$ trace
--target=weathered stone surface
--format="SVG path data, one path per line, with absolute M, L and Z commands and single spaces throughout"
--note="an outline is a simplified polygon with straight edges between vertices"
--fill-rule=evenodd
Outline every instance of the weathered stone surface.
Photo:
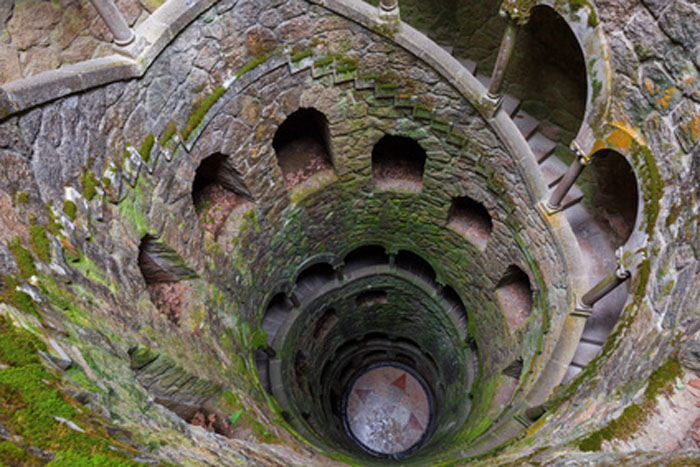
M 686 50 L 691 52 L 696 50 L 697 45 L 700 41 L 700 25 L 697 20 L 700 11 L 697 4 L 690 3 L 683 0 L 674 0 L 664 12 L 659 21 L 659 25 L 670 38 L 684 46 Z
M 624 29 L 624 34 L 631 44 L 639 59 L 642 61 L 652 57 L 663 58 L 672 45 L 671 42 L 662 32 L 653 16 L 645 10 L 641 10 L 633 17 Z
M 653 107 L 662 114 L 669 114 L 682 99 L 682 93 L 675 85 L 674 80 L 657 64 L 646 64 L 642 66 L 642 74 L 643 90 L 646 98 Z
M 658 18 L 665 8 L 671 3 L 667 0 L 642 0 L 642 3 L 644 3 L 654 16 Z
M 686 100 L 678 109 L 674 116 L 677 125 L 676 134 L 681 146 L 685 152 L 691 152 L 700 139 L 700 105 Z
M 0 44 L 0 83 L 6 83 L 21 78 L 19 62 L 19 55 L 17 49 L 11 45 Z
M 261 56 L 271 51 L 276 45 L 276 41 L 274 36 L 271 31 L 265 28 L 258 28 L 253 29 L 248 32 L 246 37 L 248 53 L 255 57 Z
M 25 50 L 34 45 L 48 45 L 49 37 L 52 27 L 60 21 L 62 15 L 60 7 L 54 3 L 35 0 L 29 0 L 21 2 L 15 4 L 14 13 L 8 25 L 8 29 L 13 39 L 13 43 L 17 46 L 19 50 Z

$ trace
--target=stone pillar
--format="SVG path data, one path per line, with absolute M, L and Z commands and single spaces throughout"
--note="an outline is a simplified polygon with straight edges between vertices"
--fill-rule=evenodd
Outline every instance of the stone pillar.
M 487 95 L 490 100 L 497 101 L 501 98 L 502 87 L 506 70 L 510 60 L 514 46 L 517 34 L 517 26 L 514 21 L 509 19 L 508 23 L 504 32 L 501 42 L 497 58 L 494 67 Z
M 592 314 L 594 304 L 599 301 L 631 277 L 631 273 L 625 268 L 620 260 L 618 260 L 618 268 L 603 279 L 597 284 L 580 299 L 573 314 L 577 316 L 588 317 Z M 622 251 L 618 249 L 617 256 L 622 257 Z
M 400 17 L 398 0 L 381 0 L 379 8 L 379 16 L 381 20 L 385 22 L 396 23 L 400 22 Z
M 591 157 L 586 155 L 574 144 L 572 144 L 572 149 L 576 155 L 574 162 L 570 166 L 544 206 L 546 211 L 551 214 L 560 211 L 562 207 L 561 203 L 580 175 L 585 167 L 590 163 Z
M 127 45 L 133 41 L 135 37 L 134 33 L 128 25 L 120 11 L 114 3 L 113 0 L 90 0 L 103 20 L 114 36 L 114 42 L 118 45 L 123 46 Z

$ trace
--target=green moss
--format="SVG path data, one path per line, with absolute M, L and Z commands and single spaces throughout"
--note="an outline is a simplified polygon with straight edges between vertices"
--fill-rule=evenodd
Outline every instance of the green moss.
M 592 100 L 595 101 L 600 95 L 602 88 L 602 82 L 596 79 L 592 79 Z
M 681 213 L 683 206 L 680 202 L 671 206 L 669 213 L 666 218 L 665 224 L 668 229 L 673 225 L 674 225 Z
M 20 241 L 18 236 L 15 236 L 12 241 L 8 242 L 8 248 L 15 258 L 16 263 L 22 278 L 27 279 L 36 274 L 37 272 L 31 252 L 21 246 Z
M 644 394 L 645 399 L 648 401 L 654 401 L 657 397 L 664 389 L 668 390 L 673 388 L 673 384 L 677 378 L 681 378 L 683 371 L 678 361 L 672 358 L 671 358 L 654 371 L 650 376 Z
M 159 140 L 160 147 L 165 147 L 166 145 L 173 137 L 176 134 L 177 130 L 176 124 L 172 120 L 166 127 L 164 131 Z
M 194 130 L 200 125 L 206 114 L 221 96 L 226 92 L 226 88 L 221 85 L 201 101 L 196 107 L 188 119 L 185 129 L 183 131 L 183 138 L 187 140 Z
M 39 316 L 37 307 L 30 295 L 18 289 L 20 284 L 18 280 L 12 276 L 5 276 L 3 279 L 3 293 L 0 297 L 0 301 L 10 304 L 14 306 L 21 311 L 30 315 Z
M 94 198 L 97 193 L 97 187 L 98 181 L 94 173 L 90 169 L 83 172 L 81 178 L 81 182 L 83 186 L 83 195 L 86 200 L 90 201 Z
M 149 133 L 141 145 L 139 151 L 139 155 L 140 153 L 142 159 L 145 163 L 149 163 L 151 159 L 151 154 L 153 147 L 155 143 L 155 138 L 153 133 Z
M 60 236 L 61 234 L 62 226 L 57 220 L 53 210 L 52 204 L 50 201 L 46 206 L 46 214 L 49 220 L 46 226 L 46 230 L 50 233 L 55 236 Z
M 255 411 L 250 409 L 242 399 L 236 394 L 230 391 L 226 391 L 223 395 L 219 402 L 220 408 L 231 417 L 235 415 L 237 427 L 242 427 L 249 428 L 257 439 L 262 442 L 270 444 L 282 442 L 279 438 L 270 432 L 255 416 Z
M 63 211 L 71 220 L 75 220 L 77 215 L 77 207 L 76 205 L 73 201 L 67 200 L 64 203 L 63 207 Z
M 16 205 L 20 206 L 21 205 L 26 205 L 28 202 L 29 194 L 26 192 L 18 192 L 15 197 L 15 201 Z
M 27 332 L 18 330 L 4 317 L 0 315 L 0 362 L 13 367 L 19 367 L 34 364 L 39 364 L 40 360 L 37 353 L 39 350 L 46 351 L 46 345 Z
M 29 465 L 41 465 L 39 461 L 23 449 L 8 441 L 0 442 L 0 465 L 20 465 L 24 466 Z
M 313 55 L 313 53 L 312 49 L 307 49 L 303 51 L 295 54 L 290 58 L 290 62 L 296 63 L 300 61 L 305 58 L 309 57 Z
M 594 9 L 590 3 L 586 0 L 569 0 L 569 4 L 572 11 L 575 12 L 582 8 L 587 7 L 588 15 L 588 20 L 587 22 L 590 27 L 596 27 L 599 23 L 597 15 Z
M 41 225 L 35 224 L 30 227 L 30 243 L 32 250 L 37 256 L 41 260 L 47 263 L 51 261 L 51 251 L 48 236 L 45 228 Z
M 104 427 L 91 421 L 91 417 L 84 409 L 78 410 L 79 405 L 59 390 L 56 378 L 41 365 L 37 352 L 45 349 L 45 345 L 36 337 L 24 330 L 15 327 L 5 318 L 0 316 L 0 360 L 10 366 L 0 372 L 0 419 L 9 432 L 20 436 L 23 444 L 36 447 L 56 454 L 56 465 L 82 465 L 74 462 L 63 463 L 59 459 L 97 459 L 102 455 L 104 462 L 127 462 L 122 451 L 115 451 L 109 448 L 113 445 L 125 450 L 130 448 L 110 438 Z M 0 460 L 9 461 L 10 456 L 20 456 L 19 451 L 4 444 L 0 449 Z M 59 421 L 56 416 L 71 421 L 85 431 L 81 433 L 72 429 L 66 424 Z
M 657 404 L 657 398 L 663 390 L 673 393 L 675 380 L 682 375 L 682 370 L 678 362 L 673 358 L 668 360 L 653 372 L 649 377 L 642 402 L 633 404 L 625 408 L 621 416 L 611 422 L 603 428 L 594 432 L 582 440 L 579 444 L 579 448 L 583 451 L 600 451 L 603 441 L 622 440 L 627 440 L 644 425 L 654 412 Z
M 244 64 L 236 73 L 237 78 L 251 71 L 267 61 L 276 54 L 276 49 L 269 52 L 259 56 L 253 58 Z
M 631 153 L 633 159 L 639 168 L 638 172 L 642 179 L 642 194 L 644 201 L 643 207 L 645 230 L 650 237 L 653 233 L 654 229 L 659 213 L 660 205 L 660 201 L 663 196 L 664 187 L 664 183 L 661 177 L 653 155 L 647 147 L 641 146 L 634 142 Z
M 98 266 L 89 258 L 80 252 L 79 251 L 79 256 L 75 258 L 71 261 L 71 266 L 80 272 L 85 278 L 101 283 L 115 293 L 118 292 L 115 286 L 104 275 L 104 270 Z

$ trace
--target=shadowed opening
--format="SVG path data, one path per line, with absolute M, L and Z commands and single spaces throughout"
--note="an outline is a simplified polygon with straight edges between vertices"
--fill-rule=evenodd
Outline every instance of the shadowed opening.
M 426 158 L 426 152 L 416 141 L 410 138 L 400 136 L 386 135 L 373 147 L 372 158 L 373 175 L 376 186 L 382 189 L 391 189 L 417 191 L 421 189 Z
M 278 164 L 283 174 L 285 186 L 290 188 L 306 180 L 316 173 L 333 168 L 330 146 L 330 139 L 327 119 L 321 112 L 312 108 L 302 108 L 291 114 L 280 126 L 276 132 L 273 141 L 273 147 L 276 153 Z

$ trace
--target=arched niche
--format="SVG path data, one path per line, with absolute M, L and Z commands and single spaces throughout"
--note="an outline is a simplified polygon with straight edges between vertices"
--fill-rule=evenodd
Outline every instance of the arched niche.
M 418 255 L 410 251 L 402 250 L 395 255 L 395 264 L 397 268 L 407 271 L 431 284 L 436 283 L 436 273 L 432 266 L 428 262 Z
M 609 149 L 603 149 L 594 154 L 577 183 L 584 193 L 584 204 L 610 238 L 611 245 L 616 248 L 625 244 L 631 235 L 637 222 L 639 203 L 639 192 L 637 179 L 633 170 L 626 158 L 616 151 Z
M 262 320 L 262 329 L 267 335 L 267 344 L 271 346 L 277 333 L 284 323 L 290 313 L 295 306 L 285 292 L 279 292 L 271 298 L 265 310 Z
M 377 245 L 366 245 L 355 249 L 346 254 L 343 261 L 343 273 L 348 274 L 354 271 L 365 267 L 388 264 L 389 258 L 384 247 Z
M 237 209 L 248 210 L 251 206 L 251 196 L 242 176 L 230 163 L 227 156 L 219 152 L 203 159 L 196 171 L 195 177 L 192 184 L 192 199 L 202 227 L 216 237 L 224 224 L 233 211 Z
M 158 311 L 176 326 L 180 324 L 183 314 L 186 310 L 187 304 L 184 297 L 188 287 L 187 280 L 197 278 L 196 274 L 173 249 L 153 235 L 147 234 L 140 241 L 137 263 L 152 302 Z
M 538 131 L 554 142 L 567 146 L 576 136 L 585 116 L 588 93 L 587 71 L 584 55 L 578 40 L 566 20 L 552 7 L 545 5 L 538 5 L 532 9 L 529 21 L 519 29 L 513 53 L 506 73 L 505 92 L 520 101 L 519 110 L 539 121 Z M 523 114 L 515 114 L 514 119 L 518 123 Z
M 285 185 L 288 189 L 304 181 L 319 172 L 333 168 L 328 121 L 324 114 L 313 108 L 302 108 L 289 115 L 276 131 L 273 141 L 273 145 L 277 158 L 277 162 L 283 174 Z
M 375 145 L 372 152 L 372 166 L 374 183 L 379 189 L 388 190 L 396 190 L 417 191 L 421 190 L 426 159 L 426 152 L 417 141 L 407 137 L 390 135 L 385 135 Z
M 331 264 L 324 262 L 318 262 L 307 267 L 299 273 L 296 279 L 295 284 L 294 292 L 297 296 L 301 297 L 313 294 L 320 288 L 335 280 L 336 276 L 335 270 Z
M 499 305 L 505 315 L 511 334 L 515 333 L 531 314 L 533 309 L 533 295 L 530 280 L 527 274 L 519 267 L 515 265 L 510 265 L 504 272 L 496 287 L 495 294 Z
M 451 207 L 448 216 L 448 226 L 461 233 L 469 241 L 483 251 L 486 247 L 488 240 L 493 228 L 493 224 L 491 216 L 486 208 L 480 203 L 467 196 L 461 196 L 453 199 Z

